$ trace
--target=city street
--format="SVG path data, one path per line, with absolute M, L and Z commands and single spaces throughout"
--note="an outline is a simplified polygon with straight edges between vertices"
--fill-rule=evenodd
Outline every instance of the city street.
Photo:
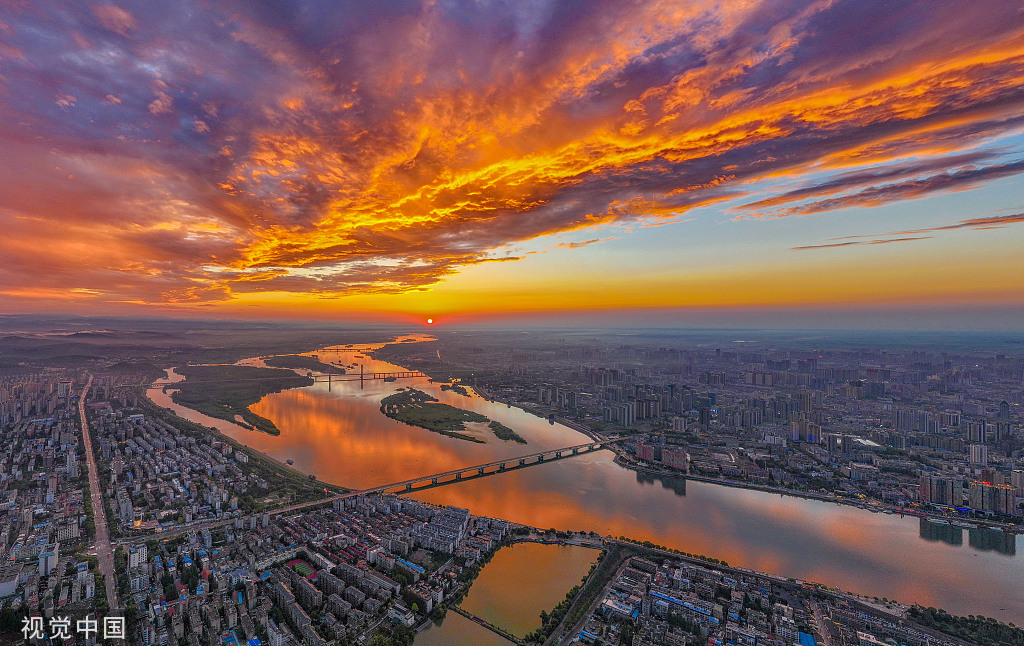
M 99 561 L 99 570 L 104 577 L 106 598 L 111 611 L 118 608 L 115 580 L 113 549 L 110 541 L 102 494 L 86 416 L 86 399 L 93 381 L 93 377 L 90 373 L 89 379 L 82 391 L 79 400 L 80 422 L 84 440 L 84 447 L 87 461 L 90 498 L 94 517 L 96 554 Z

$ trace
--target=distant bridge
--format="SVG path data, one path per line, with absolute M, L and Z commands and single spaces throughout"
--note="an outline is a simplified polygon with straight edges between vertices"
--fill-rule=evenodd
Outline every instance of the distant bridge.
M 268 511 L 271 516 L 295 512 L 341 500 L 379 493 L 403 494 L 512 471 L 604 449 L 625 439 L 619 438 L 599 441 L 529 454 L 419 477 L 361 490 L 356 490 L 308 502 L 291 505 Z M 229 519 L 211 521 L 147 535 L 143 537 L 120 539 L 119 544 L 132 544 L 155 538 L 164 539 L 206 529 L 210 529 L 234 523 L 236 516 Z
M 366 381 L 377 380 L 393 381 L 398 379 L 419 378 L 429 378 L 429 376 L 419 371 L 412 370 L 383 372 L 375 372 L 365 373 L 361 363 L 359 375 L 345 373 L 341 375 L 330 373 L 315 375 L 311 376 L 314 382 L 327 382 L 329 389 L 333 382 L 344 382 L 359 381 L 361 385 Z
M 420 378 L 429 378 L 429 375 L 422 372 L 413 370 L 382 372 L 365 372 L 361 364 L 359 374 L 343 372 L 338 373 L 330 372 L 320 372 L 320 374 L 312 374 L 307 377 L 315 382 L 327 383 L 330 390 L 330 385 L 335 382 L 352 382 L 357 381 L 362 383 L 366 381 L 383 380 L 391 381 L 399 379 Z M 187 379 L 177 382 L 163 382 L 159 381 L 149 385 L 147 389 L 157 389 L 184 383 L 193 384 L 242 382 L 254 382 L 265 381 L 269 379 L 281 379 L 277 377 L 249 377 L 232 379 L 198 380 Z M 296 377 L 306 377 L 307 375 L 297 374 Z

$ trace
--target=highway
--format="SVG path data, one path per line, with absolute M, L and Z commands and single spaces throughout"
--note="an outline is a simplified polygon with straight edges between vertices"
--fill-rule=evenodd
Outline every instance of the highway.
M 95 546 L 99 564 L 99 570 L 104 577 L 106 598 L 111 611 L 118 609 L 118 601 L 116 592 L 113 548 L 110 542 L 103 495 L 99 483 L 98 472 L 90 436 L 86 414 L 86 400 L 93 381 L 93 375 L 89 374 L 89 378 L 79 398 L 79 412 L 88 469 L 88 477 L 90 492 L 90 499 L 93 511 L 95 528 Z

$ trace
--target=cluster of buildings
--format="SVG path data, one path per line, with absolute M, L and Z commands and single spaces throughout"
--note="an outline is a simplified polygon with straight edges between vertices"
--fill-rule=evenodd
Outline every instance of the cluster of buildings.
M 636 344 L 615 347 L 597 343 L 516 349 L 508 367 L 478 379 L 488 395 L 581 424 L 601 433 L 632 436 L 625 457 L 666 469 L 769 486 L 869 499 L 894 505 L 945 505 L 962 514 L 993 516 L 1007 521 L 1020 516 L 1024 496 L 1024 435 L 1021 408 L 1024 403 L 1024 360 L 1003 355 L 857 349 L 826 351 L 721 351 Z M 960 481 L 950 496 L 934 495 L 931 481 Z M 449 348 L 449 355 L 464 360 L 492 356 L 485 350 L 466 358 Z
M 27 420 L 49 417 L 69 408 L 72 401 L 79 393 L 74 387 L 74 380 L 64 371 L 59 370 L 41 374 L 19 376 L 0 379 L 0 428 Z
M 632 635 L 633 646 L 785 646 L 816 643 L 813 634 L 828 633 L 827 643 L 836 646 L 862 646 L 895 642 L 909 646 L 952 646 L 955 642 L 927 634 L 889 614 L 877 611 L 840 595 L 812 594 L 813 587 L 730 569 L 717 569 L 681 559 L 632 556 L 622 565 L 605 588 L 593 611 L 584 619 L 583 628 L 561 642 L 609 646 L 620 644 L 625 633 Z
M 410 628 L 463 586 L 460 574 L 488 551 L 496 549 L 508 532 L 507 522 L 471 516 L 467 510 L 439 507 L 391 496 L 358 496 L 334 501 L 332 506 L 289 516 L 262 514 L 236 517 L 219 527 L 194 530 L 169 540 L 135 544 L 125 549 L 125 581 L 137 618 L 132 627 L 143 644 L 213 646 L 232 640 L 242 643 L 253 638 L 275 646 L 298 644 L 310 646 L 355 639 L 387 621 Z M 455 543 L 443 542 L 453 536 Z
M 109 520 L 124 529 L 150 530 L 223 518 L 227 514 L 237 513 L 242 505 L 244 511 L 253 511 L 256 500 L 269 494 L 271 487 L 267 480 L 250 467 L 249 455 L 212 435 L 190 435 L 163 421 L 148 415 L 101 407 L 92 416 L 91 429 L 108 498 L 112 502 Z
M 93 531 L 85 493 L 87 486 L 83 450 L 77 420 L 77 388 L 60 372 L 47 376 L 34 376 L 18 381 L 4 381 L 0 387 L 0 608 L 26 608 L 29 612 L 50 617 L 56 614 L 82 616 L 91 608 L 97 587 L 95 573 L 84 556 Z

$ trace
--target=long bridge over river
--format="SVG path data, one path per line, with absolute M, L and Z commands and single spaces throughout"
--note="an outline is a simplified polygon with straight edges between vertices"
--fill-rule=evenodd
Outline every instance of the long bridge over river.
M 407 493 L 519 469 L 564 458 L 600 450 L 611 444 L 623 441 L 622 440 L 598 441 L 557 449 L 549 450 L 522 456 L 457 469 L 389 484 L 348 494 L 342 494 L 339 498 L 376 493 Z
M 605 449 L 624 440 L 620 439 L 603 440 L 524 455 L 413 478 L 365 489 L 351 491 L 308 502 L 290 505 L 267 511 L 271 516 L 295 512 L 341 500 L 379 493 L 404 494 L 512 471 Z M 120 539 L 118 543 L 123 545 L 143 542 L 154 538 L 165 539 L 205 529 L 211 529 L 233 523 L 238 516 L 176 527 L 171 530 Z
M 336 372 L 316 372 L 310 371 L 308 378 L 316 382 L 324 382 L 330 384 L 334 382 L 346 382 L 357 381 L 361 382 L 378 380 L 393 381 L 398 379 L 419 378 L 426 378 L 430 376 L 420 371 L 410 370 L 399 371 L 365 372 L 360 364 L 360 373 Z M 276 377 L 244 377 L 246 378 L 222 379 L 190 380 L 178 382 L 169 382 L 161 380 L 148 385 L 147 389 L 158 389 L 168 387 L 173 387 L 178 384 L 185 383 L 190 385 L 212 383 L 218 384 L 240 382 L 253 382 L 266 381 Z

